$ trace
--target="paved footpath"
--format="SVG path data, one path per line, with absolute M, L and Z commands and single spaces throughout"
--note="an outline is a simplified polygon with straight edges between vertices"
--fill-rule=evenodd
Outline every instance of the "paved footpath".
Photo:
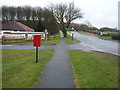
M 57 46 L 55 49 L 55 53 L 53 57 L 47 64 L 45 70 L 41 76 L 40 75 L 41 82 L 36 85 L 36 88 L 75 88 L 74 85 L 73 77 L 72 68 L 70 64 L 69 58 L 67 45 L 64 39 L 61 39 L 61 43 L 58 45 Z

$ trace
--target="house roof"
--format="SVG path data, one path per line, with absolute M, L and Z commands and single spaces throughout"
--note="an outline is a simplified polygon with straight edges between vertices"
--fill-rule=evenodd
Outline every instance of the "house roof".
M 13 21 L 9 21 L 7 22 L 2 24 L 2 30 L 15 30 L 24 31 L 22 30 L 29 31 L 33 31 L 35 30 L 19 22 Z

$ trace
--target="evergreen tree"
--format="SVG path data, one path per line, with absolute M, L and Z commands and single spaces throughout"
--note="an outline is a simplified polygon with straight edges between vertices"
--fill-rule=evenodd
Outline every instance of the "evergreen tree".
M 39 19 L 37 26 L 36 25 L 36 30 L 34 31 L 39 32 L 44 32 L 45 30 L 45 28 L 41 21 Z

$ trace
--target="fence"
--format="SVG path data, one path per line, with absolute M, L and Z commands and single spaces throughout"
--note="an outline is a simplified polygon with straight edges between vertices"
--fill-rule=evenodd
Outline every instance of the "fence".
M 45 33 L 43 32 L 3 32 L 0 39 L 3 41 L 1 42 L 9 41 L 22 40 L 27 40 L 25 41 L 29 40 L 33 40 L 33 35 L 41 35 L 41 39 L 44 40 L 45 38 Z

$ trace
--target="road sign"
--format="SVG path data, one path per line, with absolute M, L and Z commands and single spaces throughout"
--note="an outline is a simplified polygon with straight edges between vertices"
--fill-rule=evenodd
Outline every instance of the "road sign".
M 70 31 L 70 29 L 66 29 L 66 31 Z
M 38 47 L 42 46 L 41 45 L 41 35 L 34 35 L 33 46 Z
M 69 34 L 73 33 L 71 32 L 73 31 L 68 31 Z

